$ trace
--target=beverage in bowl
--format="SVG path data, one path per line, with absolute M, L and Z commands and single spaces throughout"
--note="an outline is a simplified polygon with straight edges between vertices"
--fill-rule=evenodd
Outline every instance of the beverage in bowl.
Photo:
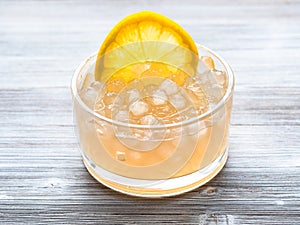
M 71 85 L 74 109 L 74 118 L 83 160 L 90 174 L 101 183 L 117 191 L 132 195 L 146 197 L 157 197 L 177 195 L 199 187 L 214 177 L 222 168 L 227 160 L 228 150 L 228 137 L 234 80 L 232 71 L 227 63 L 217 54 L 205 47 L 195 43 L 186 31 L 173 21 L 161 15 L 146 10 L 129 16 L 117 24 L 108 35 L 102 44 L 98 53 L 90 56 L 79 66 L 73 77 Z

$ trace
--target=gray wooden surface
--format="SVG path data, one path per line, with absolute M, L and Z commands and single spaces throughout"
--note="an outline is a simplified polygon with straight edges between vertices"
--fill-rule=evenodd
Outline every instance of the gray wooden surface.
M 300 5 L 300 1 L 216 1 L 165 0 L 155 1 L 142 0 L 136 1 L 122 0 L 106 1 L 12 1 L 0 1 L 0 224 L 156 224 L 300 224 Z M 147 8 L 162 13 L 179 22 L 198 42 L 215 50 L 226 58 L 235 72 L 236 83 L 230 140 L 230 156 L 224 169 L 218 176 L 206 185 L 186 194 L 176 197 L 153 200 L 130 197 L 115 192 L 96 182 L 88 173 L 82 163 L 73 129 L 72 114 L 72 105 L 69 87 L 71 77 L 76 67 L 84 58 L 98 49 L 105 35 L 116 22 L 128 14 Z

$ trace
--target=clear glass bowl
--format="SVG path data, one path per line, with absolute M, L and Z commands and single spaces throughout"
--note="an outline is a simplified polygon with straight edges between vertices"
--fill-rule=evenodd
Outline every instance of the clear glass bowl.
M 218 77 L 218 71 L 214 71 L 209 79 L 202 83 L 202 88 L 208 99 L 210 108 L 205 113 L 194 116 L 182 122 L 167 124 L 144 125 L 122 122 L 103 116 L 92 109 L 97 97 L 95 93 L 88 94 L 88 99 L 84 99 L 80 92 L 94 81 L 94 73 L 96 54 L 91 55 L 78 67 L 72 79 L 71 88 L 74 110 L 74 121 L 84 163 L 87 169 L 94 178 L 107 187 L 126 194 L 144 197 L 160 197 L 177 195 L 194 189 L 204 184 L 213 178 L 223 167 L 228 157 L 228 137 L 234 85 L 234 75 L 229 65 L 219 56 L 211 50 L 203 46 L 198 45 L 199 55 L 211 57 L 214 61 L 216 70 L 223 71 L 222 77 Z M 141 139 L 131 134 L 150 132 L 152 136 L 148 139 Z

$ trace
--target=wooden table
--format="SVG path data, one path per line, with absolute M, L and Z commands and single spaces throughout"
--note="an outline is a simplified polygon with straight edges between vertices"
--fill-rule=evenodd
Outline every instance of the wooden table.
M 13 1 L 5 0 L 0 2 L 0 224 L 153 224 L 300 224 L 300 5 L 299 1 L 282 0 L 268 1 L 191 1 L 187 0 L 141 1 L 120 0 L 108 1 Z M 101 185 L 91 177 L 84 167 L 79 152 L 72 119 L 72 104 L 69 85 L 74 70 L 85 57 L 98 50 L 103 39 L 113 25 L 127 14 L 147 8 L 162 13 L 177 21 L 193 36 L 196 41 L 217 51 L 231 64 L 236 76 L 236 83 L 230 140 L 230 156 L 225 167 L 217 177 L 202 187 L 181 196 L 162 199 L 141 199 L 120 194 Z

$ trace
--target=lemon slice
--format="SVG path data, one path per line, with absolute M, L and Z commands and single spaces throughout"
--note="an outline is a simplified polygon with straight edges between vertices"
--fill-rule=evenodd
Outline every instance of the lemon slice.
M 107 36 L 98 52 L 95 69 L 95 79 L 104 82 L 108 81 L 112 76 L 122 78 L 125 83 L 137 78 L 150 67 L 157 66 L 157 61 L 161 67 L 165 67 L 174 76 L 178 76 L 183 73 L 191 75 L 196 73 L 198 58 L 198 51 L 194 42 L 188 33 L 179 25 L 165 16 L 149 11 L 143 11 L 131 15 L 120 21 L 110 32 Z M 164 72 L 165 68 L 160 69 Z M 156 65 L 150 65 L 154 63 Z

